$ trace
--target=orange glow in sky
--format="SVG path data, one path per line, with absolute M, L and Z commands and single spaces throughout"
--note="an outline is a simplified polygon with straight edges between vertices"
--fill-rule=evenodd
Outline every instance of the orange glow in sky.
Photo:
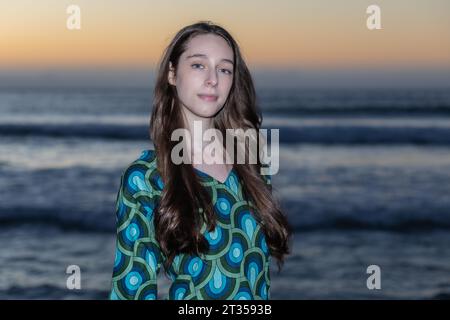
M 450 67 L 450 0 L 417 0 L 375 1 L 381 8 L 382 30 L 368 30 L 366 26 L 366 9 L 374 1 L 356 0 L 338 1 L 326 0 L 305 1 L 291 0 L 267 1 L 263 0 L 223 1 L 181 0 L 176 1 L 108 0 L 42 0 L 38 1 L 18 0 L 0 3 L 0 67 L 50 67 L 105 66 L 109 67 L 132 66 L 154 66 L 172 37 L 181 27 L 199 20 L 210 20 L 224 26 L 236 38 L 246 59 L 251 66 L 289 67 L 316 67 L 327 68 L 365 66 Z M 77 4 L 81 10 L 81 30 L 70 30 L 66 28 L 66 21 L 69 15 L 65 9 L 71 4 Z

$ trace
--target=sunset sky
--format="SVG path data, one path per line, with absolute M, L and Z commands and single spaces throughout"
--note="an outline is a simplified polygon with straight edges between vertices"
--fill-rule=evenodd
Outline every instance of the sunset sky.
M 348 70 L 369 68 L 438 70 L 450 70 L 450 0 L 380 0 L 376 1 L 356 0 L 335 1 L 327 0 L 302 1 L 298 0 L 236 0 L 218 1 L 180 0 L 174 1 L 124 0 L 17 0 L 12 2 L 3 1 L 0 5 L 0 70 L 58 70 L 96 67 L 106 69 L 132 69 L 153 68 L 172 37 L 181 27 L 199 20 L 210 20 L 223 26 L 230 31 L 240 45 L 245 58 L 251 68 L 258 69 L 293 70 L 301 69 L 322 70 Z M 366 7 L 375 3 L 381 7 L 381 30 L 368 30 L 366 26 Z M 77 4 L 81 10 L 81 30 L 67 30 L 66 23 L 68 16 L 65 9 L 71 4 Z

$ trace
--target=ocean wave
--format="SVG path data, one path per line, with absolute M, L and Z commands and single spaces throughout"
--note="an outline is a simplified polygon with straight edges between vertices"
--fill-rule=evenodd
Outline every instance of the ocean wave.
M 55 227 L 62 230 L 83 232 L 110 233 L 115 230 L 115 215 L 114 211 L 89 213 L 82 211 L 73 211 L 69 213 L 56 209 L 18 207 L 12 208 L 0 209 L 0 222 L 1 228 L 14 228 L 20 226 L 34 226 Z
M 0 135 L 7 136 L 39 136 L 62 137 L 93 138 L 116 139 L 121 140 L 134 139 L 146 139 L 149 135 L 148 126 L 142 125 L 128 125 L 106 124 L 97 124 L 95 125 L 85 124 L 7 124 L 0 124 Z
M 450 217 L 437 212 L 433 215 L 427 216 L 417 213 L 405 217 L 394 212 L 374 219 L 373 214 L 369 213 L 363 215 L 355 213 L 351 216 L 328 215 L 324 214 L 320 215 L 313 214 L 307 215 L 301 215 L 298 213 L 288 215 L 288 219 L 292 227 L 294 232 L 329 230 L 343 231 L 348 230 L 377 230 L 393 232 L 427 231 L 436 230 L 450 230 Z M 69 214 L 63 213 L 57 209 L 22 208 L 0 209 L 0 222 L 1 228 L 14 228 L 24 226 L 30 226 L 55 227 L 62 230 L 69 231 L 92 233 L 115 233 L 115 213 L 111 211 L 97 212 L 88 214 L 83 211 L 73 211 Z
M 340 115 L 344 116 L 351 115 L 368 115 L 372 116 L 379 115 L 386 116 L 409 115 L 438 115 L 446 116 L 450 115 L 450 104 L 432 105 L 411 105 L 411 102 L 406 105 L 396 105 L 394 100 L 391 104 L 383 105 L 367 105 L 363 106 L 359 105 L 342 105 L 344 104 L 333 105 L 325 107 L 316 105 L 309 106 L 297 106 L 293 105 L 279 106 L 274 105 L 263 109 L 263 114 L 294 115 L 302 116 L 309 115 Z
M 279 129 L 279 143 L 289 144 L 296 143 L 331 144 L 409 144 L 450 145 L 450 127 L 414 126 L 409 125 L 401 126 L 384 125 L 374 126 L 366 124 L 351 124 L 341 125 L 337 124 L 321 124 L 302 126 L 290 126 L 266 127 L 264 129 Z M 62 125 L 52 124 L 0 124 L 0 136 L 15 136 L 19 137 L 32 136 L 91 138 L 125 140 L 150 140 L 148 129 L 148 125 L 127 125 L 105 124 L 94 125 L 80 124 L 66 124 Z
M 31 286 L 21 286 L 17 285 L 1 290 L 0 291 L 0 299 L 33 299 L 44 300 L 49 299 L 53 300 L 66 299 L 83 299 L 106 300 L 109 298 L 109 292 L 104 290 L 97 290 L 93 289 L 85 290 L 70 290 L 56 286 L 47 284 Z

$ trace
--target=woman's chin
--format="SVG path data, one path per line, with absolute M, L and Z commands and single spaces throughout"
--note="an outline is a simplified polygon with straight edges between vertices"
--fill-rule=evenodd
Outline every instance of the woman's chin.
M 205 108 L 196 113 L 197 116 L 205 118 L 211 118 L 215 116 L 218 112 L 221 109 L 219 108 L 214 108 L 208 107 L 210 108 Z

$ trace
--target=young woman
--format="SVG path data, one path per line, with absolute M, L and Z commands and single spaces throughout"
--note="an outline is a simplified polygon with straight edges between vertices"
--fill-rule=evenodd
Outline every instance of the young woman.
M 157 277 L 161 267 L 172 281 L 167 299 L 269 299 L 271 256 L 277 258 L 279 271 L 283 264 L 285 255 L 290 253 L 289 244 L 291 229 L 272 192 L 270 175 L 261 175 L 262 162 L 257 157 L 257 163 L 229 164 L 220 161 L 203 163 L 174 163 L 172 152 L 179 142 L 172 139 L 173 130 L 184 128 L 193 134 L 194 122 L 200 123 L 203 129 L 216 129 L 226 136 L 226 129 L 259 129 L 262 119 L 256 106 L 255 92 L 251 76 L 237 44 L 230 34 L 220 26 L 207 22 L 200 22 L 183 28 L 178 32 L 165 51 L 161 61 L 155 87 L 150 132 L 155 150 L 144 150 L 139 158 L 132 162 L 123 173 L 116 202 L 117 230 L 116 252 L 110 299 L 157 299 Z M 192 135 L 192 139 L 183 152 L 194 158 L 199 155 L 210 160 L 218 160 L 218 156 L 205 154 L 202 148 L 194 147 L 201 137 Z M 226 150 L 222 140 L 223 154 L 228 156 L 242 150 Z M 249 148 L 244 148 L 244 153 L 250 154 Z

